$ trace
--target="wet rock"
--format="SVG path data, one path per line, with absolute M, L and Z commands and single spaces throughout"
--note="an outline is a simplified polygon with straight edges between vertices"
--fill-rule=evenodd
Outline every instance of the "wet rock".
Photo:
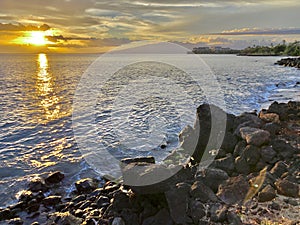
M 165 208 L 163 208 L 154 216 L 148 218 L 143 221 L 142 225 L 172 225 L 174 224 L 170 215 L 167 209 Z
M 34 199 L 30 201 L 29 201 L 27 205 L 26 211 L 29 213 L 36 212 L 38 211 L 40 207 L 40 203 L 35 199 Z
M 288 197 L 292 197 L 297 198 L 299 197 L 299 185 L 291 182 L 287 180 L 279 180 L 275 182 L 276 190 L 277 188 L 278 193 Z
M 264 187 L 260 193 L 259 192 L 258 198 L 259 202 L 265 202 L 273 200 L 276 196 L 276 193 L 274 189 L 271 185 L 267 185 L 265 188 Z
M 155 164 L 155 158 L 151 156 L 147 156 L 149 157 L 144 157 L 130 158 L 126 158 L 121 160 L 121 162 L 125 164 L 136 163 L 146 163 Z
M 271 170 L 270 173 L 274 176 L 278 178 L 280 178 L 284 173 L 288 171 L 288 167 L 287 164 L 281 161 L 277 162 Z
M 45 197 L 47 198 L 43 199 L 42 203 L 46 206 L 53 206 L 61 202 L 61 198 L 63 197 L 59 196 L 48 196 L 50 197 Z
M 40 225 L 39 222 L 34 222 L 30 225 Z
M 284 140 L 276 139 L 271 142 L 273 148 L 282 158 L 286 159 L 292 157 L 295 152 L 295 150 L 290 144 L 285 142 Z
M 211 165 L 212 168 L 217 168 L 223 170 L 228 174 L 230 175 L 233 172 L 234 168 L 234 160 L 233 156 L 229 153 L 226 157 L 219 159 L 214 160 L 212 164 Z
M 242 156 L 246 161 L 249 166 L 253 166 L 254 165 L 259 161 L 260 157 L 260 149 L 258 147 L 251 145 L 249 145 L 243 150 L 242 155 Z
M 96 203 L 99 208 L 101 208 L 105 206 L 109 205 L 110 201 L 111 200 L 107 197 L 105 196 L 101 196 L 97 199 Z
M 173 188 L 165 193 L 166 199 L 168 203 L 170 214 L 174 222 L 178 224 L 186 224 L 188 220 L 187 214 L 186 214 L 188 207 L 189 192 L 191 188 L 191 185 L 184 183 L 179 183 Z
M 125 223 L 121 217 L 117 217 L 113 219 L 112 224 L 113 225 L 125 225 Z
M 61 225 L 73 224 L 71 225 L 81 225 L 83 221 L 81 218 L 76 217 L 68 212 L 60 213 L 61 212 L 56 212 L 49 215 L 48 223 L 50 224 Z
M 85 178 L 85 179 L 80 180 L 75 183 L 75 186 L 78 192 L 81 193 L 89 193 L 96 189 L 98 186 L 98 181 L 94 179 L 89 178 Z
M 195 181 L 191 187 L 191 189 L 190 193 L 192 197 L 199 200 L 204 203 L 207 202 L 217 202 L 218 200 L 218 199 L 214 192 L 208 187 L 200 181 Z
M 217 195 L 224 203 L 229 204 L 233 204 L 241 202 L 244 200 L 249 189 L 249 184 L 245 178 L 241 175 L 238 176 L 229 178 L 225 183 L 220 185 Z
M 46 183 L 49 184 L 55 184 L 61 182 L 64 178 L 65 177 L 64 174 L 58 171 L 51 173 L 45 180 Z
M 28 185 L 28 189 L 33 192 L 43 191 L 43 192 L 47 190 L 48 188 L 45 183 L 45 182 L 42 178 L 38 177 L 33 178 L 31 181 L 30 181 Z
M 0 210 L 0 221 L 4 220 L 8 220 L 14 217 L 14 215 L 12 211 L 13 210 L 7 209 L 2 209 L 4 210 Z
M 15 218 L 10 220 L 9 220 L 7 224 L 10 225 L 23 225 L 23 220 L 20 218 Z
M 246 175 L 250 173 L 250 168 L 244 157 L 238 156 L 235 160 L 235 167 L 236 171 L 240 174 L 244 174 Z
M 201 171 L 198 174 L 196 179 L 199 180 L 199 179 L 203 181 L 204 182 L 206 186 L 210 187 L 214 192 L 217 192 L 219 185 L 223 183 L 229 178 L 228 174 L 224 171 L 220 169 L 212 168 L 206 168 Z
M 260 150 L 261 154 L 261 156 L 262 160 L 263 160 L 267 163 L 274 163 L 274 160 L 276 160 L 275 158 L 277 154 L 276 151 L 275 152 L 271 146 L 267 146 L 269 147 L 265 147 Z
M 188 213 L 189 217 L 191 217 L 194 223 L 194 224 L 198 224 L 198 221 L 203 218 L 206 214 L 205 208 L 201 202 L 196 200 L 192 200 L 189 204 L 189 208 Z
M 252 145 L 258 146 L 258 147 L 268 143 L 270 140 L 270 133 L 267 131 L 255 128 L 249 127 L 242 127 L 240 130 L 240 134 L 243 139 L 246 140 L 247 144 Z
M 72 202 L 77 203 L 85 200 L 86 198 L 86 196 L 82 194 L 83 195 L 79 195 L 72 199 Z
M 125 208 L 132 208 L 132 204 L 131 203 L 128 195 L 127 194 L 120 191 L 119 191 L 114 194 L 113 200 L 111 205 L 113 210 L 117 212 L 120 211 Z

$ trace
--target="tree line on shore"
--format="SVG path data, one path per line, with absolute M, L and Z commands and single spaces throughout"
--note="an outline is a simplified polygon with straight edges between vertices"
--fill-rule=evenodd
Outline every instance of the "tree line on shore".
M 277 45 L 270 44 L 272 45 L 270 46 L 256 46 L 248 47 L 243 50 L 241 50 L 240 55 L 267 55 L 282 56 L 286 55 L 287 56 L 300 56 L 300 41 L 296 41 L 292 43 L 288 43 L 288 45 L 284 40 L 283 42 Z

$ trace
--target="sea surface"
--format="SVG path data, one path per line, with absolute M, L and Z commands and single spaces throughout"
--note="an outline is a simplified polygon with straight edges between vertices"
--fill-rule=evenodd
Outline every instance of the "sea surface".
M 197 83 L 197 78 L 202 79 L 202 74 L 188 54 L 168 54 L 156 56 L 145 62 L 139 63 L 140 55 L 110 55 L 110 67 L 123 65 L 120 61 L 139 62 L 118 71 L 102 83 L 94 77 L 89 79 L 89 83 L 97 83 L 102 92 L 92 96 L 96 101 L 92 114 L 96 125 L 95 131 L 82 134 L 88 139 L 96 134 L 100 145 L 105 147 L 118 158 L 129 157 L 137 155 L 154 155 L 158 158 L 164 156 L 178 146 L 178 134 L 185 125 L 192 123 L 195 115 L 195 107 L 178 104 L 188 98 L 196 106 L 206 101 L 217 104 L 220 97 L 226 103 L 222 106 L 228 113 L 239 114 L 246 111 L 259 110 L 268 106 L 272 101 L 286 102 L 290 100 L 300 100 L 300 71 L 294 68 L 289 68 L 273 65 L 280 57 L 240 57 L 232 55 L 201 55 L 205 69 L 209 69 L 213 77 L 213 81 Z M 0 208 L 16 201 L 17 193 L 26 187 L 26 183 L 33 177 L 50 171 L 61 170 L 67 175 L 64 184 L 69 192 L 74 189 L 73 182 L 84 177 L 97 177 L 97 173 L 83 158 L 84 153 L 73 136 L 80 130 L 73 121 L 73 104 L 74 96 L 83 74 L 88 78 L 90 65 L 102 55 L 94 54 L 42 54 L 0 54 Z M 153 62 L 153 58 L 165 58 L 174 63 L 170 66 L 165 64 Z M 157 79 L 148 80 L 140 74 L 150 74 Z M 179 64 L 192 70 L 184 71 L 177 68 Z M 89 115 L 80 115 L 81 107 L 76 107 L 77 115 L 84 117 Z M 207 97 L 206 92 L 215 93 L 214 98 Z M 176 82 L 175 86 L 168 78 Z M 126 86 L 134 85 L 127 90 Z M 167 92 L 169 99 L 165 98 Z M 93 95 L 92 90 L 88 93 Z

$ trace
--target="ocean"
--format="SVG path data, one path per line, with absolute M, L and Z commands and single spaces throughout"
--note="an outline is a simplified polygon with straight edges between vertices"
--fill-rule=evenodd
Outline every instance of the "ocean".
M 117 159 L 139 155 L 153 155 L 160 159 L 178 146 L 178 133 L 187 125 L 193 122 L 197 105 L 207 101 L 216 104 L 223 102 L 222 108 L 228 112 L 236 114 L 268 107 L 273 101 L 286 102 L 290 100 L 300 100 L 300 74 L 298 69 L 282 67 L 273 64 L 281 57 L 240 57 L 232 55 L 201 55 L 200 66 L 192 59 L 193 55 L 183 54 L 167 54 L 155 55 L 143 60 L 144 56 L 136 54 L 120 55 L 109 55 L 103 65 L 117 72 L 110 74 L 104 74 L 102 64 L 97 64 L 99 71 L 90 67 L 95 60 L 101 60 L 102 55 L 96 54 L 0 54 L 0 207 L 10 204 L 15 201 L 19 191 L 23 190 L 30 179 L 38 174 L 59 170 L 66 174 L 66 179 L 63 181 L 68 193 L 74 189 L 73 182 L 80 178 L 99 176 L 96 170 L 101 173 L 101 168 L 94 168 L 85 157 L 87 153 L 80 143 L 80 133 L 87 140 L 93 140 L 95 145 L 99 145 L 99 153 L 105 148 Z M 79 122 L 91 117 L 93 125 Z M 84 108 L 89 102 L 93 110 L 86 113 Z M 99 88 L 99 92 L 94 93 L 95 85 Z M 89 76 L 91 72 L 95 73 L 99 76 Z M 172 62 L 172 66 L 161 62 Z M 81 96 L 82 89 L 86 95 Z

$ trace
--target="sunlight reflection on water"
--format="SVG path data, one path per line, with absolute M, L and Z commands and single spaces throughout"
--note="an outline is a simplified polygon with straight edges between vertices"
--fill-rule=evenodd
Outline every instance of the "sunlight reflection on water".
M 44 112 L 44 118 L 39 118 L 40 122 L 45 123 L 54 119 L 56 119 L 60 117 L 60 107 L 58 104 L 60 99 L 56 95 L 53 88 L 54 84 L 53 80 L 52 75 L 49 71 L 49 66 L 48 62 L 47 55 L 41 52 L 38 56 L 38 61 L 37 59 L 38 66 L 37 81 L 36 86 L 39 98 L 40 97 L 42 97 L 40 101 L 40 105 L 42 108 Z

